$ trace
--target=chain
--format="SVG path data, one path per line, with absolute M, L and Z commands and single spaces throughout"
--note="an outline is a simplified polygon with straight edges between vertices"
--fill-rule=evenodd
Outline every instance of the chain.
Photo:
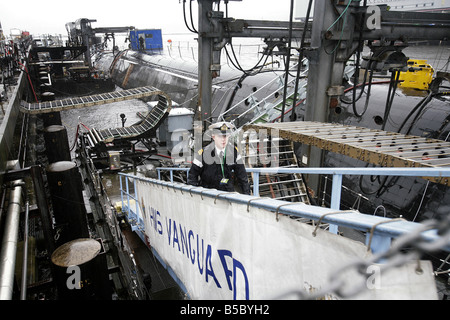
M 428 220 L 415 230 L 403 235 L 395 240 L 388 251 L 372 255 L 369 259 L 359 259 L 344 265 L 336 270 L 330 277 L 329 282 L 325 287 L 317 291 L 311 293 L 301 290 L 286 293 L 282 297 L 294 294 L 300 299 L 307 300 L 323 299 L 334 294 L 341 298 L 350 298 L 355 296 L 361 292 L 368 289 L 367 281 L 371 275 L 367 271 L 370 266 L 376 265 L 380 268 L 380 272 L 385 272 L 391 269 L 402 266 L 412 261 L 418 262 L 416 272 L 421 273 L 422 270 L 418 261 L 422 255 L 425 253 L 432 253 L 443 249 L 450 244 L 450 216 L 440 220 Z M 351 285 L 347 284 L 343 277 L 344 273 L 350 271 L 354 270 L 361 275 L 358 281 L 352 281 Z M 424 239 L 422 233 L 436 228 L 438 238 L 433 241 L 428 241 Z

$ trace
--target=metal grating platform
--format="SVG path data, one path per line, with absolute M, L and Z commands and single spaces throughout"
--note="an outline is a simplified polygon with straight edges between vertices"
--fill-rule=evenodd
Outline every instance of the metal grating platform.
M 142 87 L 94 95 L 88 96 L 67 98 L 65 99 L 46 102 L 34 103 L 29 103 L 22 100 L 20 110 L 24 113 L 35 114 L 56 112 L 70 109 L 83 108 L 127 100 L 136 99 L 157 95 L 163 95 L 170 100 L 165 94 L 165 93 L 151 86 L 145 86 L 147 87 Z
M 277 135 L 281 138 L 317 147 L 321 149 L 341 154 L 373 164 L 385 167 L 450 167 L 450 143 L 442 140 L 432 139 L 360 127 L 318 122 L 299 121 L 295 122 L 256 124 L 244 126 L 244 130 L 267 130 L 268 134 Z M 449 178 L 431 178 L 423 177 L 429 180 L 450 186 Z

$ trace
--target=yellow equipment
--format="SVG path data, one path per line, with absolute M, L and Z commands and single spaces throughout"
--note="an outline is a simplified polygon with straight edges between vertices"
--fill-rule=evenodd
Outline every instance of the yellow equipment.
M 434 72 L 434 70 L 428 63 L 427 65 L 427 60 L 416 60 L 412 59 L 408 61 L 408 70 L 405 72 L 401 72 L 399 77 L 400 83 L 400 87 L 407 88 L 412 88 L 420 90 L 428 90 L 429 84 L 431 83 Z

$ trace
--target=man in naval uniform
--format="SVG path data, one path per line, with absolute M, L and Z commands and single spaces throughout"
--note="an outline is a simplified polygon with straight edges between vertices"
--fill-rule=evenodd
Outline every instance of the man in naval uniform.
M 241 156 L 237 148 L 229 142 L 232 126 L 229 122 L 219 122 L 210 126 L 211 134 L 214 141 L 201 150 L 196 154 L 188 176 L 188 184 L 208 188 L 212 188 L 225 191 L 235 191 L 234 182 L 235 177 L 240 188 L 240 192 L 246 194 L 250 194 L 250 187 L 244 164 Z

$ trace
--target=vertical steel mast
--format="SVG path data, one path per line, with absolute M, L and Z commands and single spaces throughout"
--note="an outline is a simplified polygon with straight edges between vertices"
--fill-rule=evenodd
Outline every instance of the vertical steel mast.
M 204 128 L 206 128 L 207 124 L 211 122 L 211 112 L 212 90 L 212 72 L 211 68 L 212 64 L 213 38 L 206 35 L 211 32 L 212 25 L 210 21 L 212 10 L 214 0 L 198 0 L 198 40 L 199 66 L 198 70 L 199 82 L 199 95 L 198 108 L 202 123 Z

